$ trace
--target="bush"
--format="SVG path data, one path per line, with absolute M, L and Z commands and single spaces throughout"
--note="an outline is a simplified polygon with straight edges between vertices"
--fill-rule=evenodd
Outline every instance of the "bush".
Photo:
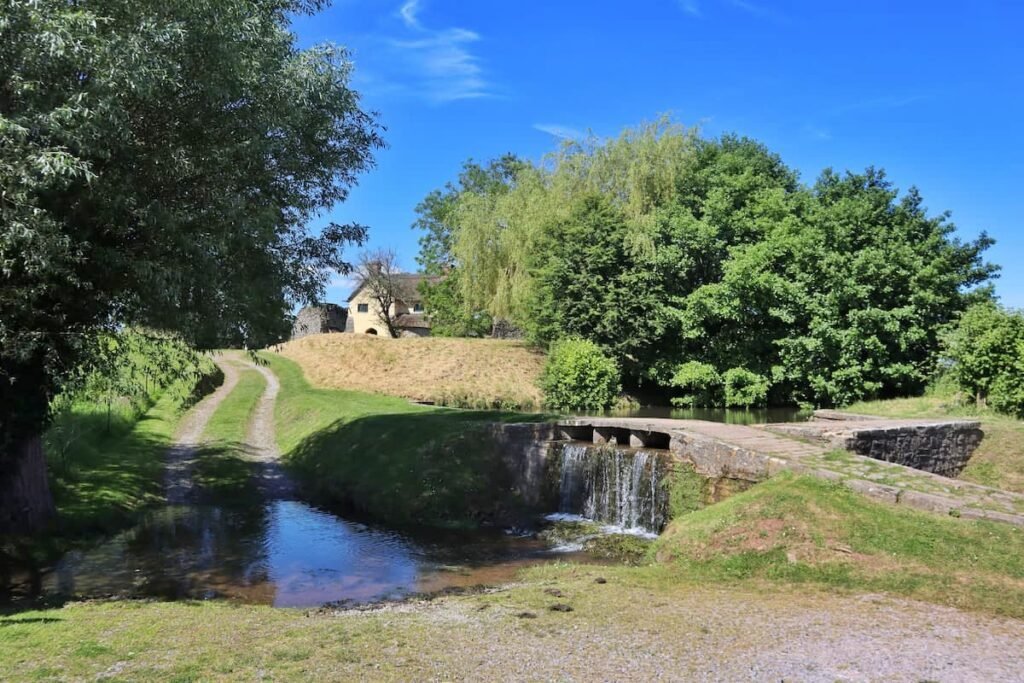
M 591 341 L 579 338 L 569 338 L 552 344 L 549 357 L 541 378 L 541 385 L 545 393 L 547 406 L 557 409 L 601 409 L 612 405 L 620 390 L 620 371 L 618 365 L 602 351 L 600 347 Z
M 689 361 L 679 366 L 673 375 L 671 382 L 673 386 L 682 390 L 683 395 L 672 399 L 672 404 L 681 407 L 712 407 L 721 405 L 722 377 L 712 365 L 695 361 Z
M 766 405 L 769 386 L 769 379 L 743 368 L 732 368 L 724 373 L 723 377 L 725 396 L 725 406 L 730 407 L 738 407 L 747 408 Z
M 972 307 L 965 312 L 955 328 L 945 338 L 945 352 L 951 364 L 949 373 L 960 390 L 970 395 L 980 407 L 990 403 L 994 410 L 1020 416 L 1024 411 L 1024 314 L 1004 309 L 989 301 Z

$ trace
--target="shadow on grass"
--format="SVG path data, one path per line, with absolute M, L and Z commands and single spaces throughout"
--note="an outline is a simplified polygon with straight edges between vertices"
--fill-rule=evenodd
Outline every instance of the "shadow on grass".
M 4 618 L 0 617 L 0 628 L 30 624 L 47 623 L 59 623 L 63 621 L 62 619 L 47 617 L 16 618 Z
M 244 443 L 223 441 L 205 445 L 198 450 L 193 461 L 193 480 L 195 484 L 198 502 L 225 506 L 246 505 L 257 502 L 262 496 L 256 482 L 261 476 L 261 465 L 254 461 L 255 451 Z
M 515 476 L 494 437 L 493 424 L 503 422 L 537 422 L 542 416 L 508 412 L 439 410 L 423 412 L 373 415 L 348 421 L 340 420 L 301 441 L 286 457 L 286 462 L 309 493 L 393 524 L 450 527 L 468 527 L 507 523 L 524 517 L 524 503 L 515 492 Z

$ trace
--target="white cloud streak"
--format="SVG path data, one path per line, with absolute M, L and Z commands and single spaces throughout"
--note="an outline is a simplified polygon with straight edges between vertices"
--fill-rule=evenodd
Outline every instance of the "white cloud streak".
M 559 124 L 541 123 L 533 124 L 533 128 L 541 132 L 543 132 L 560 139 L 567 140 L 579 140 L 586 137 L 585 133 L 577 129 Z
M 493 96 L 493 90 L 486 78 L 478 56 L 471 51 L 471 46 L 482 39 L 477 32 L 462 28 L 430 29 L 422 23 L 419 16 L 421 5 L 420 0 L 409 0 L 399 8 L 398 14 L 406 28 L 413 32 L 413 36 L 407 39 L 393 39 L 389 43 L 405 55 L 411 71 L 419 81 L 415 88 L 429 99 L 439 103 Z

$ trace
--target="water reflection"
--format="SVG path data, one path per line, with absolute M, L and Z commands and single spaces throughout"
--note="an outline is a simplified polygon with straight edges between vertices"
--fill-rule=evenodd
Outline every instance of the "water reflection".
M 248 510 L 205 506 L 173 506 L 156 511 L 136 527 L 89 550 L 70 552 L 46 572 L 11 577 L 15 594 L 72 596 L 141 596 L 168 599 L 222 598 L 278 606 L 311 606 L 336 601 L 362 603 L 450 587 L 495 583 L 511 579 L 519 568 L 550 558 L 544 545 L 535 539 L 510 537 L 499 532 L 436 536 L 424 539 L 351 521 L 296 501 L 274 501 Z
M 686 419 L 701 420 L 741 425 L 805 421 L 811 418 L 812 412 L 793 407 L 779 407 L 744 410 L 740 409 L 723 409 L 677 408 L 670 406 L 645 406 L 634 409 L 605 411 L 601 416 Z M 577 415 L 594 416 L 594 412 L 581 412 Z

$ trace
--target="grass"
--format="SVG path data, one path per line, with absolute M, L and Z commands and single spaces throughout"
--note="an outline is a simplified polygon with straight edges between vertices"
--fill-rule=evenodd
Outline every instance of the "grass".
M 347 505 L 390 523 L 466 527 L 494 522 L 517 513 L 519 503 L 510 489 L 509 474 L 502 459 L 492 451 L 497 447 L 488 437 L 495 421 L 532 422 L 544 416 L 504 411 L 470 411 L 417 405 L 401 398 L 361 392 L 315 388 L 307 382 L 299 365 L 282 356 L 266 352 L 262 354 L 282 384 L 275 411 L 278 445 L 287 464 L 313 495 Z
M 330 334 L 306 337 L 283 345 L 280 353 L 302 366 L 312 384 L 318 387 L 377 393 L 451 406 L 478 409 L 531 409 L 541 405 L 543 397 L 538 382 L 546 358 L 543 354 L 518 341 L 487 339 L 441 338 L 428 337 L 391 339 L 369 335 Z
M 141 413 L 127 406 L 115 410 L 108 424 L 107 409 L 101 405 L 79 404 L 62 416 L 46 436 L 44 441 L 51 472 L 51 486 L 58 513 L 58 535 L 65 538 L 79 538 L 93 534 L 110 532 L 132 523 L 141 512 L 163 501 L 164 454 L 171 442 L 192 390 L 178 384 L 170 386 L 158 395 L 153 406 Z M 206 377 L 198 382 L 210 389 L 220 378 L 219 370 L 209 362 Z
M 238 382 L 232 391 L 221 403 L 211 417 L 203 433 L 203 438 L 208 444 L 201 449 L 197 455 L 193 478 L 204 498 L 221 504 L 252 501 L 258 494 L 252 481 L 253 463 L 246 458 L 245 442 L 249 425 L 254 411 L 266 387 L 266 382 L 262 374 L 255 370 L 249 369 L 241 372 Z
M 1024 493 L 1024 421 L 978 409 L 971 405 L 963 405 L 952 395 L 927 395 L 922 397 L 856 403 L 846 408 L 849 412 L 895 418 L 940 418 L 959 417 L 980 419 L 985 437 L 960 476 L 963 480 L 1015 492 Z
M 661 563 L 694 580 L 717 582 L 764 580 L 781 583 L 814 584 L 824 587 L 871 592 L 882 591 L 953 606 L 1024 618 L 1024 530 L 1005 524 L 957 520 L 873 501 L 837 484 L 805 477 L 780 475 L 731 498 L 675 520 L 660 537 L 653 552 Z

